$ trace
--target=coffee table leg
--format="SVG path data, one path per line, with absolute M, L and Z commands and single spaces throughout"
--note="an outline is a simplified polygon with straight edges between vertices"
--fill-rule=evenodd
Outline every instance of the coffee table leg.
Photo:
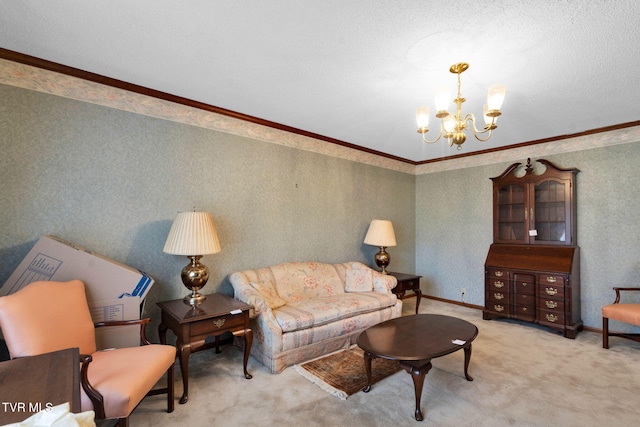
M 411 375 L 414 385 L 416 407 L 415 412 L 415 418 L 417 421 L 421 421 L 424 419 L 420 407 L 421 398 L 421 394 L 423 389 L 424 380 L 427 374 L 432 367 L 431 361 L 425 364 L 417 367 L 407 364 L 400 362 L 401 366 Z
M 468 373 L 468 368 L 470 361 L 472 349 L 472 345 L 470 343 L 468 346 L 464 348 L 465 359 L 464 364 L 464 370 L 465 378 L 469 381 L 473 381 L 473 379 Z
M 372 358 L 370 353 L 365 351 L 364 354 L 364 360 L 365 368 L 367 375 L 368 382 L 366 386 L 363 390 L 363 392 L 368 393 L 371 389 L 371 382 L 372 378 L 371 369 L 371 362 Z

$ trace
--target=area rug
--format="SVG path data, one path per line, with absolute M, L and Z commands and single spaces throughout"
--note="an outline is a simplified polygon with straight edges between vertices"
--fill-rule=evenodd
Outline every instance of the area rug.
M 294 365 L 294 369 L 304 377 L 332 395 L 345 400 L 351 395 L 363 389 L 367 384 L 367 375 L 364 365 L 363 350 L 355 346 L 349 349 L 334 353 L 327 356 L 298 365 Z M 372 384 L 402 369 L 398 362 L 380 358 L 372 359 Z

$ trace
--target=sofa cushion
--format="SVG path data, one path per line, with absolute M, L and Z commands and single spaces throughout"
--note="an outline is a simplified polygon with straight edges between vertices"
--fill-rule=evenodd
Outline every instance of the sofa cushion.
M 271 309 L 275 309 L 282 306 L 286 304 L 286 301 L 281 298 L 276 291 L 275 287 L 271 281 L 251 281 L 250 284 L 254 289 L 260 293 L 266 302 Z
M 367 269 L 352 268 L 347 270 L 345 274 L 345 292 L 369 292 L 373 290 L 373 270 Z
M 273 311 L 275 318 L 284 333 L 318 326 L 378 310 L 395 305 L 397 301 L 395 294 L 390 293 L 368 292 L 357 293 L 353 292 L 334 296 L 309 299 L 294 303 L 289 303 Z
M 336 265 L 312 262 L 292 262 L 269 267 L 279 295 L 283 299 L 289 304 L 312 298 L 327 297 L 340 294 L 344 294 L 344 280 L 340 277 Z

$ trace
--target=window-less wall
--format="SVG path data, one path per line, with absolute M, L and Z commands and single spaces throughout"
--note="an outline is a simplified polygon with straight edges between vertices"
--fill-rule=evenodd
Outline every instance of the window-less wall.
M 221 254 L 206 256 L 202 262 L 211 269 L 211 277 L 203 292 L 233 293 L 226 275 L 237 269 L 262 267 L 285 261 L 308 260 L 327 262 L 362 261 L 372 266 L 376 248 L 362 244 L 372 218 L 390 219 L 394 225 L 399 246 L 389 249 L 394 270 L 412 272 L 415 268 L 415 176 L 351 161 L 118 110 L 0 84 L 0 257 L 0 286 L 4 282 L 41 235 L 52 234 L 144 271 L 156 280 L 145 307 L 157 318 L 156 301 L 184 296 L 187 292 L 178 275 L 188 258 L 164 254 L 162 249 L 174 216 L 179 211 L 195 209 L 211 212 L 215 220 L 222 248 Z
M 640 141 L 603 148 L 598 148 L 544 157 L 560 167 L 580 169 L 577 178 L 577 243 L 581 251 L 581 296 L 582 318 L 586 326 L 601 328 L 601 306 L 614 302 L 613 286 L 637 286 L 640 282 L 640 271 L 638 238 L 640 234 L 640 175 L 637 171 L 640 160 Z M 492 183 L 490 178 L 500 175 L 512 162 L 526 163 L 526 158 L 510 162 L 417 176 L 416 188 L 416 261 L 417 273 L 423 276 L 423 292 L 456 301 L 461 301 L 461 288 L 466 288 L 465 302 L 480 306 L 484 305 L 484 264 L 488 248 L 492 240 Z M 536 162 L 532 155 L 532 162 L 536 168 L 543 167 Z
M 213 273 L 205 292 L 231 292 L 226 276 L 232 270 L 295 260 L 340 261 L 353 258 L 370 264 L 377 249 L 362 244 L 370 219 L 385 218 L 393 220 L 399 245 L 389 250 L 392 256 L 391 270 L 421 273 L 424 293 L 445 299 L 460 300 L 460 288 L 466 288 L 465 302 L 483 306 L 483 264 L 491 238 L 491 177 L 499 175 L 510 163 L 536 159 L 537 145 L 530 148 L 532 154 L 511 158 L 509 152 L 498 153 L 505 162 L 441 172 L 423 173 L 435 164 L 418 166 L 419 176 L 194 126 L 186 125 L 68 99 L 69 81 L 52 82 L 46 78 L 35 87 L 53 87 L 60 96 L 0 84 L 0 257 L 0 281 L 1 285 L 41 235 L 53 234 L 148 272 L 157 280 L 146 307 L 153 310 L 155 301 L 184 295 L 178 272 L 187 261 L 161 252 L 175 212 L 194 208 L 214 214 L 224 252 L 203 259 Z M 583 320 L 587 326 L 600 327 L 600 307 L 611 302 L 612 286 L 639 283 L 640 277 L 637 260 L 638 208 L 640 142 L 632 142 L 608 147 L 543 156 L 562 167 L 578 167 L 578 243 L 581 248 Z M 86 98 L 91 98 L 94 89 L 80 85 L 72 92 L 85 91 Z M 468 166 L 483 160 L 474 156 L 460 159 Z

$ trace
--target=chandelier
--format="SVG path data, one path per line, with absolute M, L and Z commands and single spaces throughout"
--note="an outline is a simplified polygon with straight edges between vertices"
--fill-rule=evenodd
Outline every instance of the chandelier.
M 455 64 L 450 67 L 450 72 L 457 75 L 457 97 L 453 101 L 457 107 L 455 113 L 449 113 L 448 108 L 450 97 L 448 88 L 441 88 L 436 92 L 435 101 L 437 112 L 435 116 L 441 120 L 439 133 L 434 140 L 428 140 L 425 135 L 429 131 L 428 127 L 430 111 L 428 107 L 421 107 L 416 110 L 417 132 L 421 134 L 424 142 L 429 143 L 435 143 L 442 137 L 446 138 L 449 146 L 456 144 L 460 151 L 466 139 L 465 130 L 471 129 L 476 139 L 480 141 L 487 141 L 491 136 L 493 130 L 497 128 L 497 117 L 501 115 L 500 109 L 505 95 L 505 86 L 500 84 L 490 86 L 488 90 L 487 104 L 483 106 L 483 113 L 485 124 L 484 129 L 480 130 L 476 129 L 476 120 L 474 115 L 470 113 L 463 116 L 461 104 L 467 100 L 461 96 L 460 83 L 460 74 L 469 68 L 469 64 L 463 62 Z

